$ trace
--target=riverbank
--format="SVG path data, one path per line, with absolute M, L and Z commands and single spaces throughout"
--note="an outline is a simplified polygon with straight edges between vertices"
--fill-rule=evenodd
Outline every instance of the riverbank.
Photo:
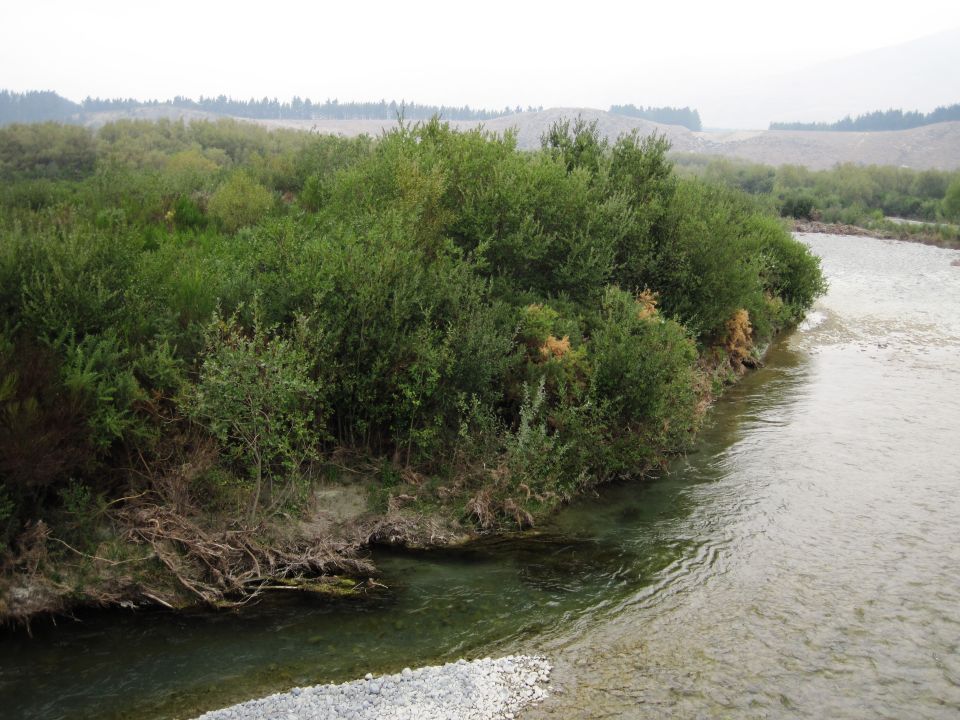
M 862 226 L 839 223 L 827 223 L 810 220 L 794 219 L 792 228 L 794 232 L 847 236 L 870 237 L 881 239 L 892 239 L 954 249 L 960 248 L 960 233 L 956 226 L 925 223 L 911 223 L 888 220 L 872 223 L 868 226 Z
M 554 662 L 553 680 L 567 691 L 525 714 L 523 720 L 560 720 L 573 717 L 662 718 L 775 718 L 954 717 L 960 706 L 955 632 L 960 614 L 960 546 L 955 542 L 960 462 L 952 438 L 960 409 L 957 354 L 960 349 L 960 286 L 951 263 L 956 253 L 915 244 L 813 234 L 802 238 L 822 257 L 831 290 L 815 306 L 810 320 L 778 346 L 764 369 L 733 388 L 719 409 L 730 414 L 704 434 L 700 451 L 672 471 L 689 512 L 664 524 L 658 517 L 627 535 L 631 540 L 653 533 L 664 543 L 683 543 L 686 550 L 670 567 L 595 623 L 536 646 Z
M 23 129 L 36 147 L 87 143 L 83 161 L 66 177 L 12 177 L 0 200 L 0 304 L 7 322 L 0 332 L 0 615 L 7 620 L 82 606 L 239 607 L 272 593 L 366 597 L 380 590 L 369 549 L 382 544 L 432 548 L 482 534 L 529 529 L 567 502 L 610 480 L 645 477 L 691 446 L 709 402 L 731 373 L 755 363 L 755 349 L 800 317 L 823 287 L 816 261 L 767 210 L 735 191 L 675 176 L 664 140 L 624 136 L 611 146 L 587 122 L 559 122 L 541 152 L 519 152 L 512 136 L 457 132 L 438 121 L 399 128 L 377 140 L 348 141 L 234 125 L 185 125 L 172 145 L 167 128 L 146 124 L 103 129 L 95 138 L 55 125 Z M 115 175 L 118 151 L 132 163 Z M 13 167 L 35 167 L 28 152 Z M 350 495 L 349 512 L 330 513 Z
M 497 520 L 497 499 L 486 485 L 479 490 L 464 479 L 448 484 L 408 467 L 399 470 L 361 455 L 338 454 L 316 474 L 320 477 L 297 514 L 283 513 L 246 526 L 227 513 L 199 515 L 187 505 L 164 505 L 155 493 L 126 499 L 122 504 L 104 508 L 87 531 L 97 537 L 98 550 L 86 554 L 52 536 L 50 527 L 40 521 L 20 544 L 18 566 L 27 571 L 15 572 L 8 567 L 0 580 L 0 621 L 27 626 L 38 617 L 68 615 L 83 608 L 162 609 L 183 612 L 240 608 L 271 594 L 297 593 L 323 601 L 353 601 L 360 605 L 390 592 L 370 554 L 373 548 L 390 548 L 406 552 L 454 550 L 534 530 L 564 505 L 605 483 L 597 480 L 564 497 L 525 497 L 529 504 L 507 498 L 513 517 Z M 755 346 L 748 334 L 704 351 L 697 362 L 697 426 L 719 395 L 752 369 L 762 366 L 767 345 Z M 674 455 L 661 448 L 648 462 L 640 478 L 666 465 Z M 393 474 L 387 489 L 383 487 L 382 477 Z M 192 475 L 182 474 L 174 482 L 187 480 Z
M 519 711 L 547 697 L 551 664 L 543 657 L 509 656 L 497 659 L 486 658 L 469 662 L 464 660 L 439 666 L 430 666 L 379 677 L 367 674 L 364 679 L 342 684 L 330 684 L 294 689 L 203 714 L 195 720 L 262 720 L 266 718 L 294 717 L 300 720 L 505 720 L 514 718 Z

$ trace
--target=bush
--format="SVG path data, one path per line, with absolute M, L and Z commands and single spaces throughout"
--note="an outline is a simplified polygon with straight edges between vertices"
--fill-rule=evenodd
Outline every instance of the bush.
M 270 191 L 252 179 L 246 172 L 239 171 L 232 174 L 211 196 L 208 205 L 208 211 L 211 217 L 217 220 L 227 232 L 234 232 L 243 226 L 250 225 L 261 219 L 274 206 L 274 199 Z
M 673 451 L 682 449 L 690 439 L 697 422 L 695 380 L 696 346 L 681 325 L 665 318 L 652 306 L 650 297 L 638 298 L 617 288 L 608 288 L 597 323 L 588 346 L 593 373 L 590 391 L 593 403 L 607 415 L 607 431 L 617 449 L 618 465 L 625 468 L 642 466 L 665 449 Z
M 252 332 L 248 335 L 235 315 L 225 320 L 216 313 L 208 328 L 198 384 L 180 399 L 187 415 L 204 426 L 218 440 L 228 456 L 241 465 L 253 482 L 253 494 L 249 510 L 251 522 L 257 516 L 265 482 L 274 505 L 288 498 L 303 474 L 305 464 L 315 458 L 319 439 L 316 421 L 323 422 L 327 413 L 324 388 L 309 376 L 310 363 L 302 345 L 279 334 L 276 328 L 263 326 L 256 307 Z M 274 480 L 282 482 L 282 491 L 278 495 Z M 304 332 L 307 319 L 300 319 L 300 330 Z
M 792 192 L 783 196 L 780 201 L 780 214 L 785 217 L 809 220 L 814 218 L 815 200 L 808 192 L 800 190 Z
M 956 178 L 947 189 L 942 203 L 944 216 L 951 221 L 960 223 L 960 178 Z

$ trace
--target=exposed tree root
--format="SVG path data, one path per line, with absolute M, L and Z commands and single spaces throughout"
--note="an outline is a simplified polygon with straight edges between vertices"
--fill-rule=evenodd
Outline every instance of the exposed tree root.
M 148 545 L 159 560 L 188 593 L 211 605 L 223 606 L 246 604 L 281 579 L 295 579 L 340 574 L 362 577 L 375 575 L 373 563 L 356 555 L 359 546 L 333 543 L 317 538 L 301 538 L 272 546 L 263 542 L 254 530 L 249 528 L 214 530 L 205 529 L 189 518 L 155 503 L 137 502 L 116 512 L 125 532 L 125 540 Z

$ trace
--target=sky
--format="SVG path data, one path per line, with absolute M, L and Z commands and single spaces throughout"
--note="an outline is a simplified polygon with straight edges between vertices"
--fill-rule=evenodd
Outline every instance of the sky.
M 822 62 L 915 39 L 960 26 L 959 0 L 912 0 L 906 3 L 829 0 L 712 2 L 588 2 L 500 0 L 467 3 L 415 1 L 332 3 L 293 0 L 283 3 L 167 0 L 161 3 L 102 0 L 36 0 L 6 3 L 0 14 L 0 89 L 50 89 L 76 101 L 87 96 L 153 98 L 227 94 L 238 98 L 263 97 L 356 100 L 403 99 L 423 103 L 495 108 L 532 105 L 606 108 L 613 104 L 696 106 L 716 102 L 719 88 L 743 86 Z

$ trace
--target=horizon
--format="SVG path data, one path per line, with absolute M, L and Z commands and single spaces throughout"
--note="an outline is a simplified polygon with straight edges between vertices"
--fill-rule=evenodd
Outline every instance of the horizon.
M 732 126 L 728 119 L 750 119 L 752 126 L 778 120 L 828 120 L 880 108 L 852 106 L 837 117 L 782 117 L 772 104 L 764 119 L 762 107 L 735 115 L 742 96 L 761 97 L 782 77 L 828 63 L 960 30 L 960 5 L 939 0 L 917 0 L 909 13 L 859 2 L 841 6 L 815 0 L 799 11 L 750 0 L 722 7 L 699 3 L 678 8 L 621 8 L 608 0 L 592 5 L 588 14 L 572 2 L 516 6 L 493 0 L 471 16 L 435 2 L 417 2 L 400 6 L 378 3 L 364 9 L 314 7 L 295 2 L 288 13 L 264 13 L 251 3 L 193 5 L 174 0 L 160 13 L 111 1 L 79 3 L 51 0 L 8 10 L 4 43 L 0 44 L 0 85 L 14 91 L 49 89 L 76 102 L 88 97 L 152 99 L 194 97 L 350 99 L 359 102 L 416 98 L 416 103 L 491 109 L 522 106 L 607 108 L 615 104 L 697 108 L 709 127 Z M 881 106 L 925 111 L 960 99 L 960 89 L 918 105 L 905 87 Z

